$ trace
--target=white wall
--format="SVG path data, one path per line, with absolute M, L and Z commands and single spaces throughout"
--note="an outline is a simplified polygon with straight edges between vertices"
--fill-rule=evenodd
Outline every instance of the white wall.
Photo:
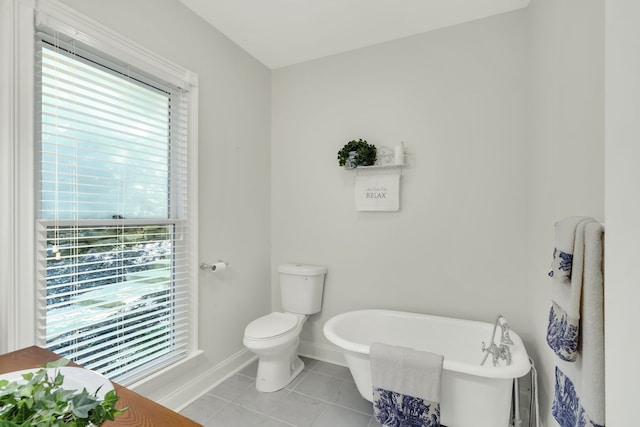
M 628 426 L 637 425 L 637 385 L 640 378 L 640 370 L 637 360 L 640 349 L 637 314 L 640 297 L 640 272 L 638 265 L 640 250 L 637 241 L 640 234 L 640 169 L 638 165 L 640 160 L 640 66 L 637 42 L 640 38 L 640 29 L 636 23 L 640 13 L 640 4 L 634 0 L 606 2 L 606 112 L 605 215 L 607 227 L 605 256 L 606 260 L 606 298 L 605 303 L 606 325 L 606 401 L 608 426 Z
M 198 74 L 200 86 L 199 91 L 199 179 L 200 261 L 214 262 L 220 259 L 230 262 L 229 268 L 221 274 L 200 272 L 199 307 L 199 345 L 205 355 L 188 365 L 189 373 L 176 375 L 163 387 L 141 387 L 138 391 L 157 399 L 162 399 L 195 377 L 210 373 L 209 381 L 197 386 L 212 386 L 216 368 L 227 359 L 244 350 L 242 339 L 244 328 L 248 322 L 270 310 L 270 258 L 269 254 L 270 218 L 269 142 L 270 134 L 270 70 L 249 55 L 176 0 L 114 0 L 106 2 L 98 0 L 63 0 L 66 4 L 172 61 Z M 180 405 L 179 398 L 166 403 L 172 407 Z M 249 352 L 238 357 L 241 361 L 252 356 Z
M 272 263 L 290 260 L 328 265 L 323 312 L 313 317 L 303 333 L 304 351 L 332 357 L 321 329 L 326 320 L 339 312 L 366 307 L 385 307 L 491 321 L 498 311 L 505 315 L 524 339 L 539 368 L 543 422 L 551 426 L 550 404 L 553 391 L 552 365 L 545 339 L 550 289 L 547 275 L 553 244 L 553 223 L 569 215 L 588 215 L 604 219 L 604 29 L 603 2 L 534 0 L 528 9 L 273 71 L 272 116 Z M 400 213 L 356 213 L 353 203 L 353 173 L 336 168 L 335 152 L 348 140 L 362 137 L 376 144 L 393 146 L 404 139 L 411 166 L 403 171 Z M 277 276 L 273 275 L 273 305 L 278 308 Z
M 571 215 L 586 215 L 604 220 L 604 2 L 600 0 L 572 0 L 559 2 L 554 0 L 533 0 L 528 9 L 530 29 L 529 35 L 530 51 L 530 111 L 527 176 L 528 205 L 527 210 L 528 253 L 527 288 L 525 296 L 530 303 L 528 307 L 532 340 L 529 349 L 539 370 L 541 413 L 546 426 L 556 425 L 550 412 L 555 385 L 552 354 L 546 343 L 546 327 L 548 320 L 550 287 L 547 275 L 553 246 L 554 222 Z
M 321 354 L 328 344 L 322 333 L 323 323 L 334 315 L 351 309 L 380 307 L 490 321 L 501 311 L 525 335 L 531 332 L 525 279 L 526 259 L 526 111 L 527 81 L 526 13 L 519 11 L 272 71 L 272 264 L 291 261 L 327 265 L 323 311 L 311 317 L 303 332 L 303 351 Z M 410 165 L 401 172 L 401 211 L 388 213 L 356 212 L 354 202 L 354 172 L 337 167 L 336 153 L 348 140 L 361 138 L 390 148 L 404 140 Z M 273 305 L 279 307 L 278 275 L 273 274 Z

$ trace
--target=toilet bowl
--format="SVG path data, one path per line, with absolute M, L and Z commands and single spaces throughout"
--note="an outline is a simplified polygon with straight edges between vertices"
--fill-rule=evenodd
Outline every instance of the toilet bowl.
M 270 392 L 280 390 L 292 381 L 304 368 L 304 364 L 297 354 L 300 333 L 307 316 L 299 314 L 274 312 L 253 321 L 246 327 L 243 342 L 246 347 L 259 356 L 258 370 L 256 377 L 256 387 L 259 391 Z
M 279 266 L 282 308 L 285 312 L 273 312 L 252 321 L 245 329 L 243 343 L 251 351 L 259 355 L 256 382 L 256 389 L 263 392 L 272 392 L 282 389 L 294 379 L 304 368 L 304 364 L 297 354 L 300 334 L 307 317 L 320 311 L 321 305 L 326 267 L 298 264 L 284 264 Z

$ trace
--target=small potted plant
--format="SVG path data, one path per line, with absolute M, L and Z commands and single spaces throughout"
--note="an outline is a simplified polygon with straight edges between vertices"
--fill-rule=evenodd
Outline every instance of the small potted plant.
M 359 139 L 350 141 L 339 151 L 337 157 L 340 166 L 344 166 L 346 168 L 354 168 L 360 166 L 373 166 L 376 160 L 377 150 L 374 144 L 368 144 L 366 140 Z

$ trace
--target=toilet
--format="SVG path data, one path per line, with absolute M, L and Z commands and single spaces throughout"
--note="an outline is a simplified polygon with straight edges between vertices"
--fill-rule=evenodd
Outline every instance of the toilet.
M 300 333 L 307 317 L 320 311 L 322 302 L 324 279 L 327 269 L 322 266 L 298 264 L 283 264 L 278 267 L 280 279 L 281 301 L 284 312 L 274 312 L 252 321 L 245 329 L 243 343 L 250 350 L 259 356 L 256 380 L 256 389 L 263 392 L 272 392 L 282 389 L 294 379 L 304 368 L 304 364 L 297 354 Z

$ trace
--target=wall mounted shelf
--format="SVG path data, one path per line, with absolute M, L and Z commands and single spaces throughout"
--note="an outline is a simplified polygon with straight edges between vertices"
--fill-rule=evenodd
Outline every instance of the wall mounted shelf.
M 359 166 L 352 168 L 344 168 L 347 170 L 357 171 L 358 170 L 368 170 L 383 169 L 402 168 L 408 166 L 406 159 L 407 154 L 403 152 L 403 156 L 406 162 L 401 163 L 395 163 L 395 155 L 394 150 L 385 146 L 381 146 L 377 148 L 377 152 L 378 151 L 376 160 L 374 165 L 368 166 Z
M 355 171 L 360 170 L 366 170 L 383 169 L 402 168 L 406 166 L 409 166 L 405 163 L 401 164 L 377 164 L 369 166 L 360 166 L 352 168 L 346 169 L 347 170 Z

